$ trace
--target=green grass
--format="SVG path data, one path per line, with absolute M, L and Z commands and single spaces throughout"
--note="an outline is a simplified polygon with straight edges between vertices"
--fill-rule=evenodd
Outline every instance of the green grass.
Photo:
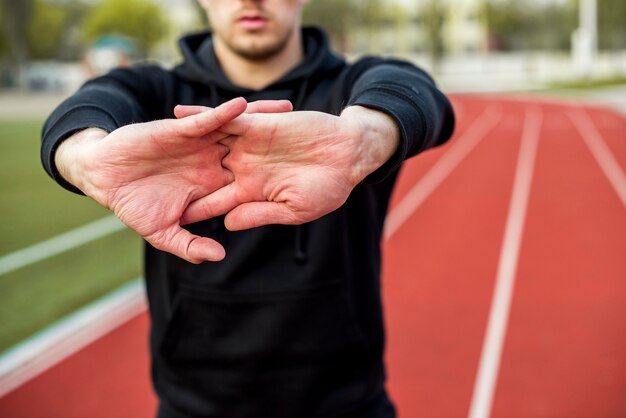
M 109 215 L 107 211 L 89 199 L 66 191 L 57 185 L 44 171 L 41 165 L 39 155 L 41 122 L 0 122 L 0 188 L 2 195 L 0 202 L 0 212 L 3 220 L 0 224 L 0 234 L 3 238 L 0 242 L 0 255 L 37 242 L 104 216 Z
M 85 305 L 140 274 L 141 240 L 131 231 L 125 230 L 49 259 L 0 276 L 0 352 L 76 309 Z M 0 202 L 0 256 L 33 244 L 94 220 L 111 214 L 86 197 L 73 194 L 61 188 L 45 174 L 40 162 L 39 154 L 41 122 L 2 122 L 0 124 L 0 188 L 2 195 Z
M 548 88 L 558 90 L 592 90 L 601 88 L 626 85 L 626 77 L 622 76 L 623 77 L 617 77 L 593 79 L 583 79 L 569 82 L 557 83 L 553 84 Z

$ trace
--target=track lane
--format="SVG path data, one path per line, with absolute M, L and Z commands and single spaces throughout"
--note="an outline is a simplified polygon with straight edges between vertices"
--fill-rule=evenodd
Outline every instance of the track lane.
M 546 118 L 553 122 L 542 134 L 521 257 L 516 290 L 493 410 L 493 417 L 535 417 L 539 418 L 612 417 L 626 416 L 624 393 L 626 389 L 626 328 L 623 324 L 626 311 L 626 210 L 566 113 L 568 109 L 552 106 Z M 593 108 L 589 114 L 599 126 L 621 167 L 626 163 L 624 148 L 626 123 L 607 113 Z M 613 127 L 602 128 L 609 119 Z
M 492 402 L 497 380 L 504 341 L 507 331 L 511 301 L 513 297 L 519 254 L 525 222 L 539 139 L 544 117 L 542 108 L 538 105 L 526 106 L 521 141 L 504 234 L 503 241 L 498 263 L 498 267 L 492 301 L 473 393 L 469 414 L 469 418 L 488 418 L 491 412 Z
M 389 239 L 396 233 L 413 214 L 448 177 L 458 166 L 502 119 L 503 113 L 499 106 L 488 106 L 462 134 L 456 136 L 445 149 L 441 150 L 443 154 L 425 173 L 421 174 L 416 183 L 402 195 L 397 204 L 393 204 L 386 218 L 385 225 L 384 238 Z M 414 170 L 408 170 L 409 174 Z M 401 180 L 401 184 L 405 182 Z
M 384 245 L 385 257 L 383 280 L 388 338 L 387 362 L 389 367 L 389 388 L 402 417 L 463 417 L 468 411 L 492 293 L 519 144 L 524 113 L 519 108 L 506 104 L 505 116 L 496 127 L 463 161 L 395 235 Z M 405 171 L 410 172 L 414 165 L 419 166 L 421 158 L 408 163 Z
M 612 109 L 601 107 L 586 107 L 585 110 L 602 136 L 604 141 L 613 155 L 614 155 L 618 164 L 622 171 L 626 173 L 626 159 L 622 157 L 626 155 L 626 115 L 618 112 Z
M 17 389 L 0 399 L 0 416 L 9 418 L 108 418 L 112 417 L 145 418 L 154 417 L 156 406 L 156 400 L 150 385 L 149 374 L 148 343 L 148 321 L 147 314 L 143 313 L 126 323 Z

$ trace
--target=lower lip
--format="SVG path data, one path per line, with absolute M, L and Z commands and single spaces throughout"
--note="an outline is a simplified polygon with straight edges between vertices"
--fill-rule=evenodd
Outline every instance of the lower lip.
M 265 19 L 259 18 L 254 18 L 248 19 L 244 18 L 239 20 L 238 23 L 239 26 L 247 30 L 257 30 L 265 28 L 269 22 Z

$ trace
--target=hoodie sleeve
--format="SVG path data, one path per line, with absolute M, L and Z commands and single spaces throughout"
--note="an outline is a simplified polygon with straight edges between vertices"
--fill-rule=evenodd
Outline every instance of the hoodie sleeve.
M 158 118 L 160 110 L 156 108 L 161 101 L 159 92 L 160 88 L 157 78 L 161 70 L 156 67 L 143 66 L 132 69 L 117 69 L 106 75 L 92 80 L 83 85 L 76 93 L 64 101 L 53 111 L 44 124 L 42 132 L 41 161 L 48 174 L 63 187 L 78 194 L 81 192 L 63 179 L 54 164 L 55 152 L 61 142 L 76 132 L 88 128 L 100 128 L 109 132 L 128 124 L 148 121 Z
M 347 106 L 358 105 L 384 112 L 395 120 L 401 132 L 401 141 L 397 151 L 385 164 L 365 179 L 365 183 L 377 183 L 399 168 L 404 160 L 428 149 L 446 142 L 453 133 L 455 121 L 454 112 L 448 99 L 436 86 L 433 80 L 423 71 L 407 62 L 391 60 L 365 59 L 355 65 L 358 74 L 352 86 Z

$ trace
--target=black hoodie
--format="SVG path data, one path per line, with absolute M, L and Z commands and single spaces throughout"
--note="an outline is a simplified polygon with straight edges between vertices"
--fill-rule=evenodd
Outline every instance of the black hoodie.
M 78 191 L 61 178 L 53 165 L 55 147 L 71 133 L 86 127 L 97 127 L 110 131 L 130 123 L 173 117 L 175 104 L 216 105 L 240 95 L 251 101 L 262 99 L 290 99 L 296 110 L 315 110 L 338 115 L 346 106 L 359 105 L 383 111 L 396 120 L 402 135 L 401 145 L 394 156 L 356 188 L 341 208 L 313 222 L 300 226 L 275 225 L 231 233 L 223 227 L 223 217 L 187 226 L 193 233 L 214 238 L 225 246 L 227 256 L 223 262 L 195 265 L 146 245 L 145 274 L 152 323 L 151 340 L 154 385 L 160 400 L 160 417 L 196 416 L 225 418 L 394 417 L 394 412 L 384 392 L 384 370 L 382 361 L 384 341 L 380 287 L 380 244 L 386 210 L 397 172 L 404 159 L 444 142 L 452 134 L 454 118 L 451 106 L 426 73 L 405 62 L 368 57 L 349 65 L 329 50 L 325 35 L 315 28 L 304 29 L 305 61 L 280 79 L 258 92 L 233 85 L 225 76 L 213 51 L 210 34 L 192 35 L 180 41 L 185 63 L 169 71 L 153 65 L 117 70 L 89 82 L 56 109 L 43 128 L 42 161 L 48 173 L 67 189 Z

